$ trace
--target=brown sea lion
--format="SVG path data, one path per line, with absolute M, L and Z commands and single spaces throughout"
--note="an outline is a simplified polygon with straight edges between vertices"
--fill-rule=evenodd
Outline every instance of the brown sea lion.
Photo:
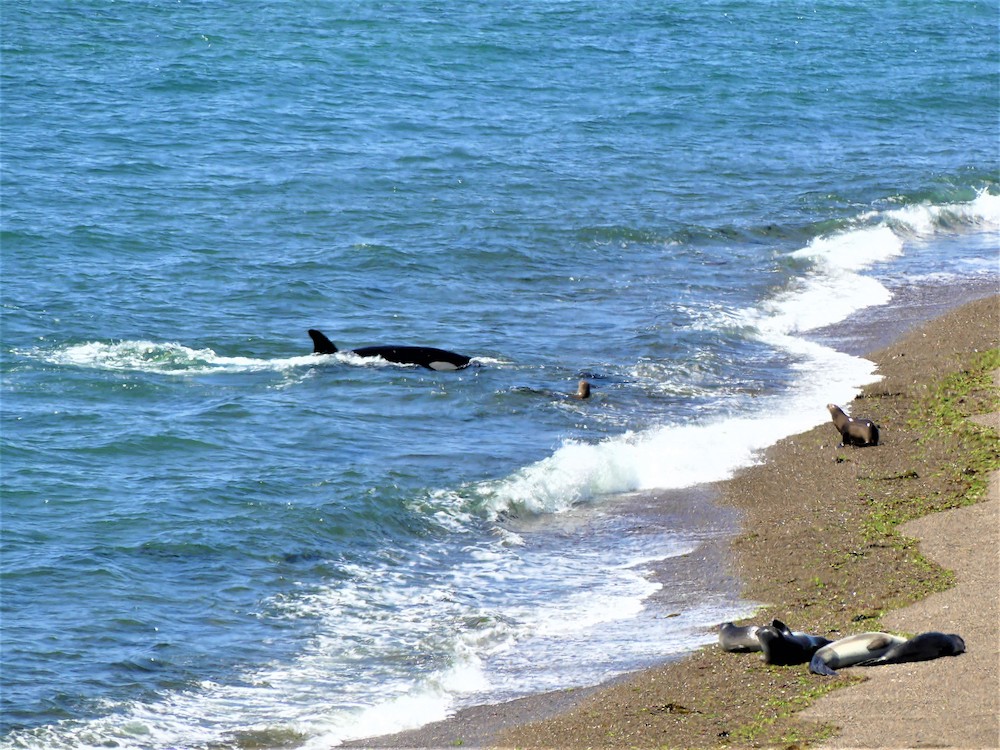
M 580 399 L 586 399 L 590 397 L 591 386 L 587 380 L 580 380 L 578 386 L 578 391 L 573 396 L 573 398 Z
M 879 441 L 879 431 L 877 425 L 868 419 L 850 417 L 838 406 L 831 403 L 827 407 L 831 415 L 833 423 L 840 433 L 842 438 L 841 446 L 847 445 L 864 446 L 877 446 Z

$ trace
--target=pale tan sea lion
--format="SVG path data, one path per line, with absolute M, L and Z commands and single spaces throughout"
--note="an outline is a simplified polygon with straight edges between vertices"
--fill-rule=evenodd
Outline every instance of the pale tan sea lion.
M 907 639 L 893 634 L 881 632 L 868 632 L 845 637 L 824 646 L 815 652 L 811 659 L 809 668 L 812 673 L 822 675 L 835 676 L 838 668 L 853 666 L 863 662 L 875 660 L 884 655 L 893 648 L 906 643 Z

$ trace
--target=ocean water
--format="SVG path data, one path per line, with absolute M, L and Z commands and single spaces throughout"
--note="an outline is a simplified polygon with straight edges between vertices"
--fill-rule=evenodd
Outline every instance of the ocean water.
M 677 2 L 554 0 L 508 4 L 477 2 L 7 2 L 2 7 L 2 238 L 2 535 L 0 748 L 312 748 L 419 725 L 467 705 L 598 681 L 711 641 L 710 625 L 750 611 L 710 570 L 692 573 L 692 553 L 733 533 L 738 522 L 699 487 L 751 463 L 774 441 L 827 420 L 826 402 L 847 402 L 876 375 L 873 364 L 820 331 L 949 288 L 995 291 L 1000 280 L 997 2 Z M 422 344 L 474 356 L 472 368 L 445 373 L 311 351 L 307 328 L 320 328 L 343 349 L 372 344 Z M 582 377 L 594 385 L 591 400 L 568 399 Z

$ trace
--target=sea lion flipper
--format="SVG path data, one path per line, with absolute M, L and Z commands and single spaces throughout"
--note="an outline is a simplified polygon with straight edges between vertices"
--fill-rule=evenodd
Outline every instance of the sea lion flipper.
M 809 665 L 809 669 L 812 673 L 825 676 L 836 676 L 837 674 L 835 670 L 831 669 L 817 652 L 812 658 Z
M 866 647 L 868 651 L 879 651 L 887 648 L 893 644 L 893 640 L 891 636 L 887 634 L 880 634 L 872 638 L 869 642 Z
M 887 656 L 884 655 L 880 657 L 859 662 L 853 666 L 860 666 L 865 667 L 876 666 L 882 664 L 890 662 Z

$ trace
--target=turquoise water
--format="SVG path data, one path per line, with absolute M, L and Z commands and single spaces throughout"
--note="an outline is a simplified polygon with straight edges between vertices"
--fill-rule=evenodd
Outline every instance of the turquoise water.
M 682 580 L 678 558 L 735 528 L 695 487 L 730 474 L 780 437 L 825 421 L 828 401 L 847 402 L 874 375 L 872 364 L 814 334 L 826 326 L 945 287 L 997 288 L 1000 217 L 998 3 L 545 2 L 522 3 L 285 3 L 5 3 L 2 12 L 2 675 L 2 747 L 318 747 L 436 719 L 463 705 L 600 680 L 710 641 L 709 625 L 747 610 L 729 589 Z M 320 328 L 343 349 L 373 344 L 427 344 L 474 356 L 470 369 L 445 374 L 340 355 L 312 356 L 309 327 Z M 567 399 L 581 377 L 594 384 L 589 402 Z

